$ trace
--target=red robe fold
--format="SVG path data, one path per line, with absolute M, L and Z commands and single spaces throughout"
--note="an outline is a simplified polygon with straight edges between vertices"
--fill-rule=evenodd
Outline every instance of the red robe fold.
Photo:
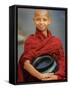
M 65 60 L 64 53 L 60 39 L 54 36 L 52 36 L 52 35 L 49 30 L 48 33 L 47 37 L 44 36 L 43 33 L 38 30 L 36 30 L 36 33 L 29 36 L 25 42 L 24 47 L 24 52 L 21 57 L 19 61 L 18 68 L 18 81 L 21 82 L 25 81 L 29 81 L 33 80 L 34 82 L 36 79 L 23 69 L 24 62 L 27 60 L 33 61 L 31 60 L 34 58 L 36 58 L 41 55 L 46 55 L 47 54 L 52 55 L 55 59 L 57 63 L 58 67 L 58 69 L 55 73 L 57 76 L 58 74 L 58 79 L 64 79 L 65 75 Z M 26 77 L 27 74 L 27 76 L 28 77 L 24 78 L 24 73 Z M 25 79 L 27 78 L 27 80 Z M 29 80 L 30 78 L 31 80 Z

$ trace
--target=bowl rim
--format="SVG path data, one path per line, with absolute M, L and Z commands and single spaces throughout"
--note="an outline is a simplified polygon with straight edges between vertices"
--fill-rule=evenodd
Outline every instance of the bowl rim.
M 32 64 L 37 70 L 42 71 L 43 71 L 49 68 L 53 65 L 54 61 L 54 58 L 52 56 L 48 55 L 43 55 L 45 56 L 40 56 L 35 59 L 36 60 L 32 62 Z M 47 60 L 43 59 L 45 60 L 41 60 L 44 58 L 49 58 L 51 62 L 46 66 L 42 68 L 37 68 L 37 66 L 42 62 Z M 36 64 L 36 62 L 37 62 L 37 63 Z

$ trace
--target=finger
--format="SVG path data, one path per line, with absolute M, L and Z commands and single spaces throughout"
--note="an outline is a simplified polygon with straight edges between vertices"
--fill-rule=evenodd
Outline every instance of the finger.
M 53 78 L 43 78 L 42 80 L 44 81 L 49 80 L 53 80 Z
M 53 75 L 55 73 L 50 73 L 48 74 Z
M 48 78 L 44 78 L 41 80 L 45 81 L 49 79 Z
M 54 73 L 45 73 L 45 75 L 54 75 Z
M 45 73 L 45 75 L 44 73 L 45 77 L 50 77 L 54 74 L 52 73 Z

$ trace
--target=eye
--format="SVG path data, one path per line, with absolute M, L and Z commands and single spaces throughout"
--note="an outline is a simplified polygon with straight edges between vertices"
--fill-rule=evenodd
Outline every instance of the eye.
M 36 18 L 36 21 L 40 21 L 40 18 Z
M 47 19 L 45 18 L 43 18 L 43 21 L 47 21 Z

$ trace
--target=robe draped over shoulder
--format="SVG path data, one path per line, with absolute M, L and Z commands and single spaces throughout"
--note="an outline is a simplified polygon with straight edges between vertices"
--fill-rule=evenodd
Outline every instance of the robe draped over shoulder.
M 57 63 L 58 67 L 58 68 L 55 73 L 57 76 L 58 74 L 58 79 L 64 79 L 65 75 L 65 60 L 64 53 L 61 41 L 60 40 L 58 37 L 52 36 L 51 32 L 48 30 L 48 33 L 46 38 L 43 34 L 43 33 L 38 30 L 36 30 L 35 34 L 31 34 L 26 40 L 24 46 L 24 51 L 20 58 L 18 65 L 18 82 L 26 81 L 24 82 L 29 81 L 35 81 L 39 80 L 35 78 L 28 73 L 28 72 L 23 69 L 24 62 L 27 60 L 30 60 L 30 62 L 34 59 L 32 58 L 37 58 L 39 56 L 44 55 L 48 55 L 46 54 L 52 55 L 55 59 Z

